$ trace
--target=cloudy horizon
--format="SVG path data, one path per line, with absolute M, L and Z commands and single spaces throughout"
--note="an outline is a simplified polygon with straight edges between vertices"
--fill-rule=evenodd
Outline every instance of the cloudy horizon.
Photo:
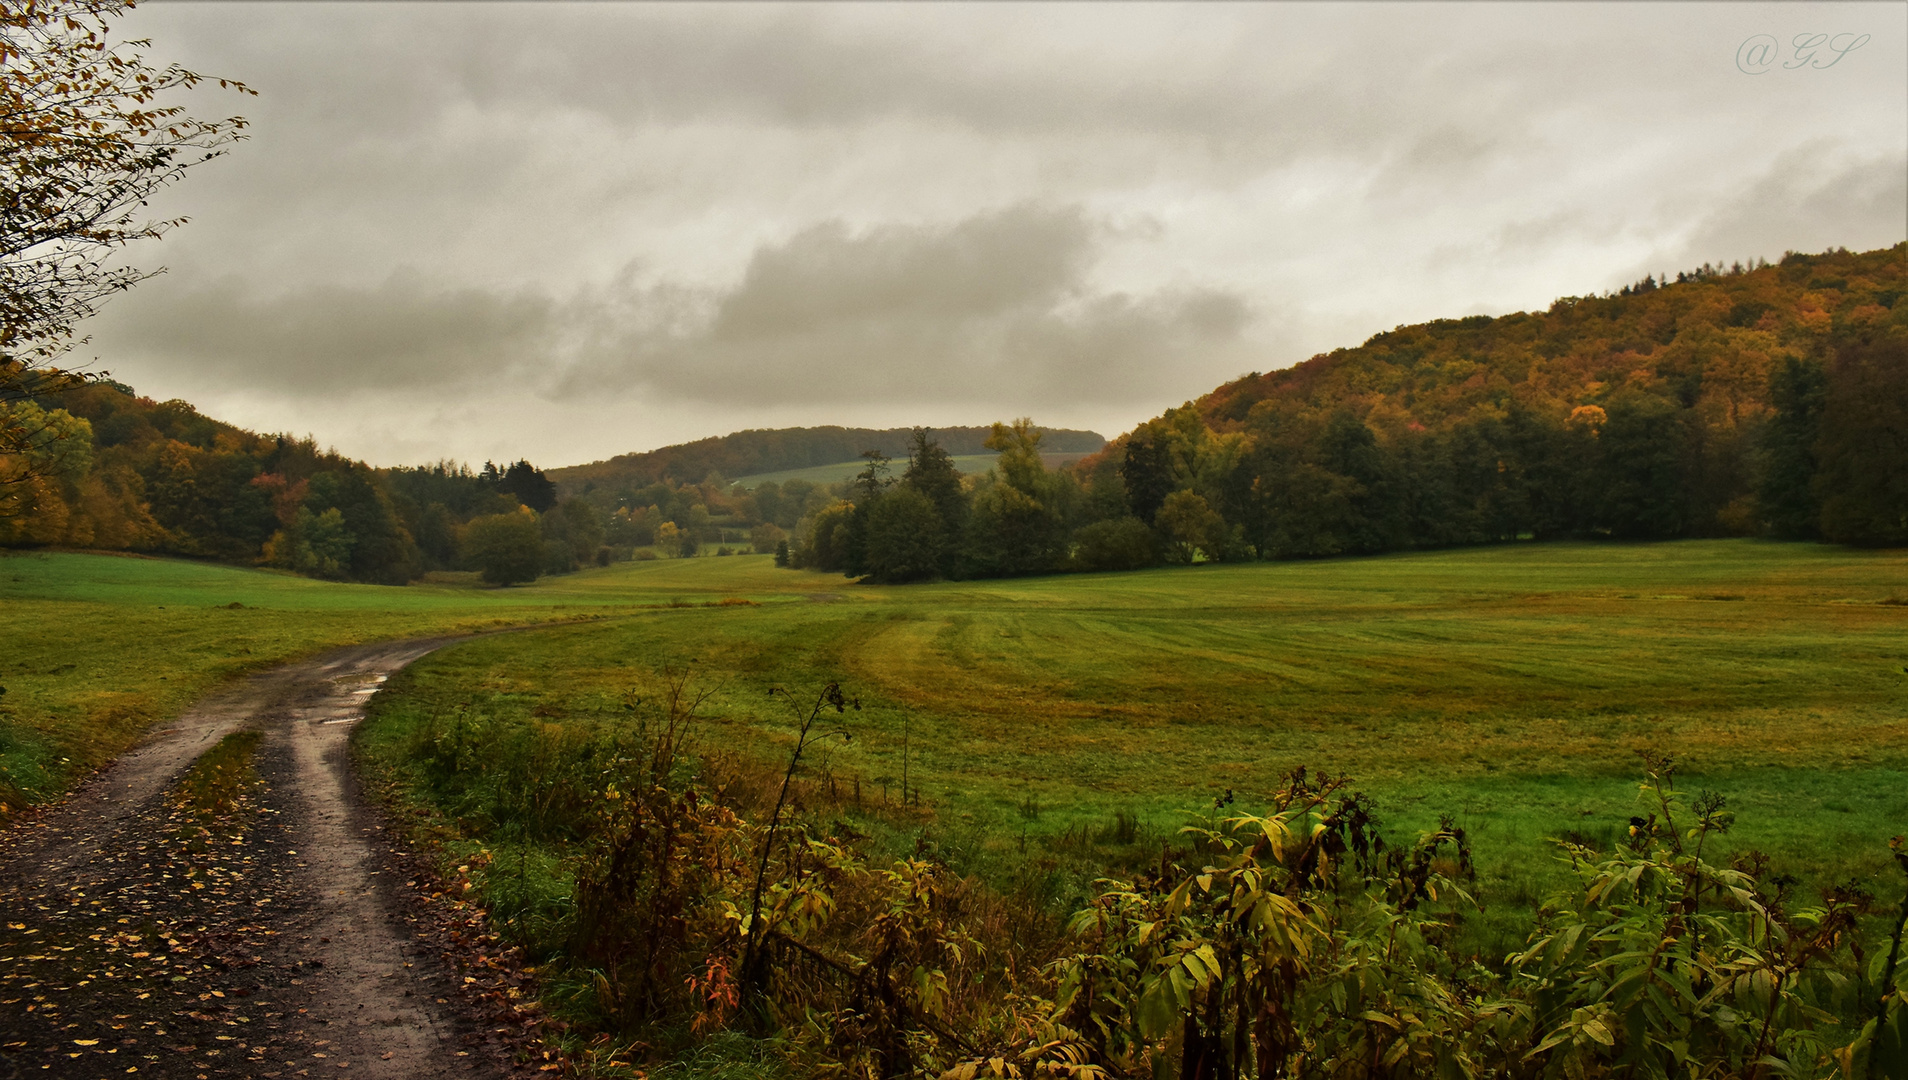
M 170 189 L 153 209 L 193 220 L 131 260 L 168 271 L 106 305 L 81 353 L 137 389 L 258 430 L 302 433 L 378 464 L 525 458 L 553 467 L 754 427 L 968 425 L 1019 416 L 1110 435 L 1246 371 L 1277 369 L 1403 323 L 1544 308 L 1556 297 L 1610 290 L 1648 274 L 1837 246 L 1866 251 L 1908 239 L 1908 15 L 1900 5 L 1184 5 L 222 4 L 163 0 L 137 10 L 118 29 L 154 40 L 152 56 L 254 85 L 257 99 L 200 89 L 184 100 L 196 114 L 247 115 L 251 138 Z

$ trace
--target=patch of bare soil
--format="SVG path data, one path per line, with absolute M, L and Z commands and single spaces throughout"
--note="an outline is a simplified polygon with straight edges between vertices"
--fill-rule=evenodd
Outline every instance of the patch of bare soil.
M 445 642 L 437 639 L 356 647 L 263 673 L 208 699 L 56 806 L 0 835 L 0 1078 L 157 1076 L 186 1078 L 319 1076 L 392 1078 L 493 1077 L 531 1073 L 532 1018 L 518 1005 L 518 981 L 473 911 L 444 899 L 424 860 L 390 842 L 378 817 L 361 805 L 345 743 L 368 698 L 390 674 Z M 199 754 L 241 727 L 264 732 L 255 765 L 262 781 L 236 813 L 236 835 L 204 835 L 168 797 L 168 788 Z

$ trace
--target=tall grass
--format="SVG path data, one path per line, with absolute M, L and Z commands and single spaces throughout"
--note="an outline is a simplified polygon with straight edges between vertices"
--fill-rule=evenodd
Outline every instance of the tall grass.
M 1227 791 L 1176 833 L 1157 833 L 1132 813 L 1067 827 L 1046 852 L 1021 852 L 1024 870 L 1051 870 L 1057 851 L 1098 860 L 1106 877 L 1091 886 L 1068 930 L 1032 875 L 985 881 L 958 873 L 923 831 L 909 855 L 880 855 L 843 815 L 852 808 L 816 769 L 797 779 L 803 741 L 779 768 L 723 752 L 702 737 L 686 675 L 667 673 L 655 698 L 629 693 L 623 710 L 566 731 L 544 720 L 407 713 L 402 692 L 362 730 L 363 748 L 398 771 L 405 799 L 455 820 L 465 843 L 484 845 L 457 868 L 515 939 L 536 951 L 584 1059 L 604 1075 L 659 1066 L 666 1075 L 835 1072 L 881 1078 L 919 1075 L 1231 1077 L 1256 1059 L 1260 1075 L 1412 1076 L 1461 1058 L 1464 1071 L 1500 1076 L 1603 1075 L 1630 1062 L 1693 1064 L 1696 1075 L 1745 1075 L 1778 1064 L 1783 1075 L 1848 1078 L 1904 1052 L 1904 980 L 1882 956 L 1900 951 L 1876 893 L 1841 887 L 1812 908 L 1765 855 L 1723 845 L 1734 818 L 1713 794 L 1684 803 L 1667 758 L 1647 757 L 1646 812 L 1623 830 L 1562 840 L 1577 883 L 1545 898 L 1510 949 L 1476 951 L 1473 840 L 1450 818 L 1419 838 L 1387 829 L 1345 778 L 1293 771 L 1263 810 Z M 826 704 L 847 704 L 830 686 L 804 718 L 807 733 Z M 906 804 L 886 808 L 890 827 L 921 821 Z M 1639 979 L 1682 998 L 1616 992 Z

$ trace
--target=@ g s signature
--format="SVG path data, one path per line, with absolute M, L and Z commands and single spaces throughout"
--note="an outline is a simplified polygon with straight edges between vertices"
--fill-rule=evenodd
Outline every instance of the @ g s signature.
M 1745 74 L 1760 75 L 1779 66 L 1786 70 L 1830 68 L 1839 63 L 1849 53 L 1865 45 L 1870 39 L 1870 34 L 1804 32 L 1794 36 L 1789 45 L 1790 58 L 1784 61 L 1781 43 L 1771 34 L 1752 35 L 1740 45 L 1736 53 L 1736 67 Z

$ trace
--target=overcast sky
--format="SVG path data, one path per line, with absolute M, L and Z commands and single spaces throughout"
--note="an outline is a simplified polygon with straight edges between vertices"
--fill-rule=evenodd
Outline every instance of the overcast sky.
M 84 353 L 139 390 L 262 431 L 303 433 L 378 464 L 527 457 L 549 467 L 751 427 L 984 423 L 1019 415 L 1111 435 L 1242 372 L 1282 367 L 1406 322 L 1522 310 L 1708 262 L 1897 243 L 1908 232 L 1908 4 L 808 4 L 196 3 L 156 0 L 120 24 L 164 59 L 252 84 L 257 99 L 201 89 L 184 99 L 197 114 L 245 114 L 252 138 L 183 179 L 153 209 L 192 223 L 134 251 L 134 264 L 169 268 L 95 317 Z

